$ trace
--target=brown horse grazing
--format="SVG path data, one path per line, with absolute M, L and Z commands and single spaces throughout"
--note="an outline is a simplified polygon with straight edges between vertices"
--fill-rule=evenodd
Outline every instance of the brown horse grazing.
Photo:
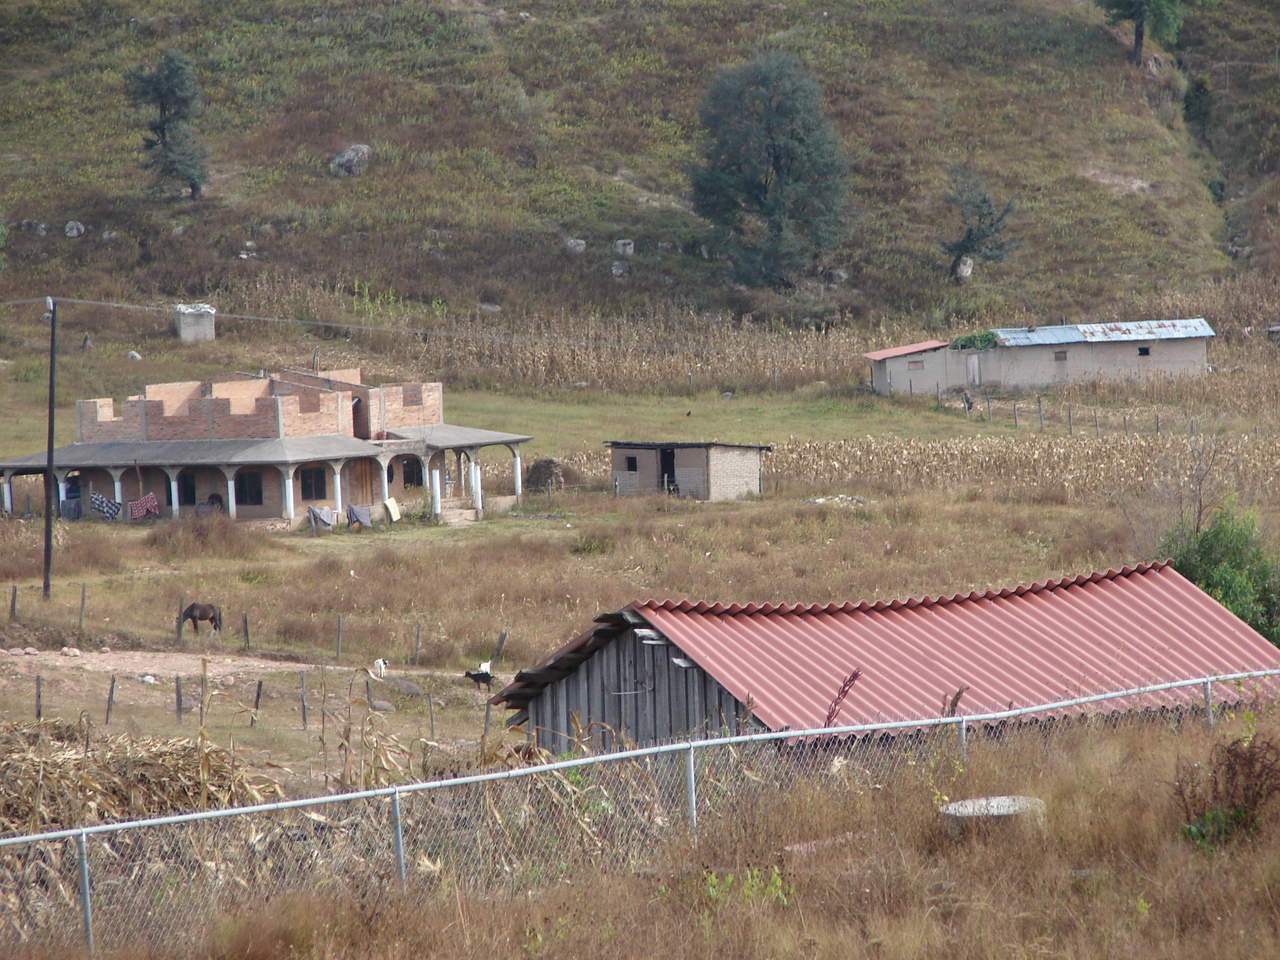
M 192 603 L 185 608 L 178 620 L 180 626 L 185 621 L 190 620 L 194 631 L 198 636 L 198 621 L 203 620 L 208 621 L 214 630 L 222 632 L 222 619 L 220 607 L 212 604 L 202 603 Z

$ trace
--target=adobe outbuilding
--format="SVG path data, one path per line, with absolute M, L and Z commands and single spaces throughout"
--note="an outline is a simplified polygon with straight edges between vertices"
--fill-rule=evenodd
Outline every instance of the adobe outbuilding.
M 679 496 L 702 500 L 730 500 L 763 493 L 763 453 L 772 449 L 769 445 L 732 444 L 713 442 L 640 442 L 606 441 L 612 452 L 612 479 L 615 492 L 620 496 L 664 491 Z

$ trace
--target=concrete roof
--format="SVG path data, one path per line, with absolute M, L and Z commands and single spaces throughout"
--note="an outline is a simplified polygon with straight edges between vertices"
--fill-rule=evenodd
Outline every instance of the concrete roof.
M 530 436 L 508 434 L 500 432 L 441 423 L 423 426 L 411 426 L 397 427 L 386 432 L 389 439 L 405 439 L 421 441 L 429 448 L 439 450 L 523 443 L 532 440 Z
M 995 328 L 991 331 L 997 336 L 1000 346 L 1005 347 L 1053 345 L 1084 342 L 1125 342 L 1215 337 L 1214 329 L 1203 318 L 1146 321 L 1047 326 L 1030 328 Z
M 177 466 L 300 463 L 318 460 L 376 457 L 385 452 L 376 445 L 347 435 L 323 435 L 274 439 L 249 439 L 89 442 L 74 443 L 54 449 L 54 463 L 57 468 L 125 467 L 135 465 Z M 0 463 L 0 469 L 27 472 L 44 470 L 47 454 L 40 452 Z
M 604 441 L 605 446 L 623 448 L 655 449 L 668 448 L 692 448 L 723 447 L 772 451 L 772 446 L 759 444 L 744 444 L 726 443 L 714 441 L 696 442 L 644 441 L 612 441 Z

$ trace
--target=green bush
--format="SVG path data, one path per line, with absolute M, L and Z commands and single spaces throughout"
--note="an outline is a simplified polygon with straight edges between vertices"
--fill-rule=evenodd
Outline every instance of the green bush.
M 972 349 L 984 350 L 995 348 L 999 340 L 993 331 L 988 330 L 962 335 L 952 340 L 949 348 L 955 350 Z
M 1217 508 L 1203 526 L 1190 518 L 1185 518 L 1166 533 L 1159 547 L 1162 556 L 1169 557 L 1178 571 L 1272 642 L 1280 645 L 1280 568 L 1275 557 L 1267 552 L 1253 512 L 1239 508 L 1233 497 Z

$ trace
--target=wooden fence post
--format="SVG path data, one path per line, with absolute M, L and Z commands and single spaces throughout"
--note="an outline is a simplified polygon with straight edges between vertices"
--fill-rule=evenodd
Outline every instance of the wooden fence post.
M 415 634 L 413 656 L 412 662 L 417 667 L 420 663 L 421 639 L 421 622 L 415 624 Z
M 43 679 L 41 675 L 37 674 L 35 681 L 35 717 L 37 721 L 42 720 L 42 695 Z
M 242 622 L 243 650 L 248 651 L 250 647 L 250 632 L 247 612 L 242 612 Z
M 201 686 L 199 708 L 199 724 L 202 728 L 205 723 L 205 717 L 207 693 L 207 682 L 208 678 L 207 674 L 208 662 L 207 658 L 201 657 Z
M 373 700 L 371 688 L 371 680 L 367 674 L 365 680 L 367 710 L 373 711 Z
M 84 629 L 84 623 L 87 594 L 87 584 L 82 581 L 81 586 L 80 601 L 78 623 L 77 631 L 82 633 Z
M 986 419 L 989 424 L 991 420 L 991 402 L 990 398 L 989 394 L 985 394 L 986 414 Z
M 299 696 L 302 726 L 305 732 L 308 727 L 308 720 L 305 681 L 305 671 L 299 671 Z
M 1160 420 L 1159 411 L 1157 410 L 1155 414 L 1155 433 L 1157 436 L 1160 432 Z
M 1041 396 L 1037 394 L 1036 401 L 1038 421 L 1039 421 L 1039 429 L 1042 433 L 1044 429 L 1044 422 L 1042 406 L 1042 400 Z
M 263 680 L 259 679 L 257 682 L 254 703 L 254 708 L 250 723 L 251 728 L 255 726 L 259 710 L 263 687 Z
M 1095 436 L 1098 436 L 1100 430 L 1099 425 L 1098 410 L 1095 406 L 1093 413 L 1093 418 L 1095 430 Z
M 343 615 L 339 613 L 336 620 L 335 657 L 335 662 L 340 662 L 342 654 L 342 642 L 343 620 Z
M 109 726 L 115 699 L 115 694 L 117 681 L 117 677 L 114 673 L 111 677 L 107 700 L 105 715 L 104 726 Z
M 9 618 L 10 622 L 16 621 L 17 617 L 18 586 L 13 584 L 11 591 L 11 595 L 9 607 Z
M 185 597 L 180 597 L 179 602 L 175 630 L 175 645 L 181 645 L 183 633 L 183 611 L 185 608 Z
M 1016 400 L 1013 404 L 1012 413 L 1015 430 L 1019 428 L 1018 407 Z
M 435 726 L 433 702 L 433 697 L 429 691 L 427 694 L 427 706 L 428 706 L 430 738 L 433 742 L 435 739 Z
M 182 686 L 181 676 L 175 676 L 175 703 L 177 722 L 181 725 L 183 717 Z
M 1073 434 L 1072 411 L 1070 404 L 1066 405 L 1067 421 L 1067 428 L 1069 436 Z

